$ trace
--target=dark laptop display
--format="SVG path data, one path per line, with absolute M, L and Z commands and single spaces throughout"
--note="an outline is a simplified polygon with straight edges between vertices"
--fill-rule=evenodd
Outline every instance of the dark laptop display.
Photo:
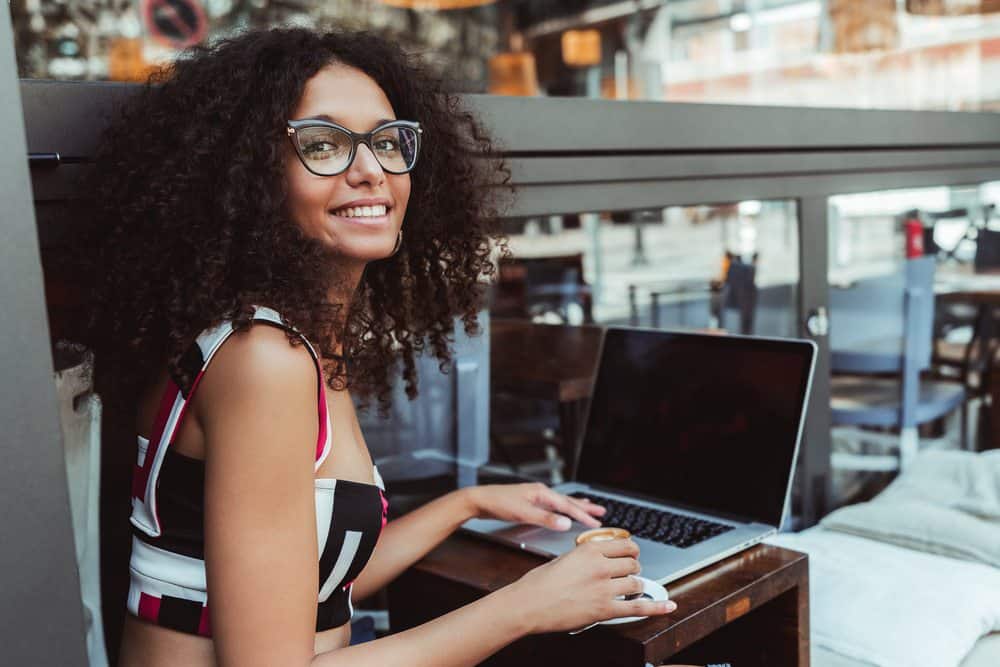
M 688 334 L 611 328 L 607 330 L 576 477 L 580 482 L 630 491 L 667 503 L 694 507 L 776 526 L 780 525 L 812 362 L 812 346 L 806 342 Z

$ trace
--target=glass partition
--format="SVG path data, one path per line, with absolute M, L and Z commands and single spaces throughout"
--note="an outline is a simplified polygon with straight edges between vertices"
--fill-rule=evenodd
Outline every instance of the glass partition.
M 829 204 L 829 338 L 832 378 L 833 505 L 866 500 L 886 485 L 904 453 L 908 427 L 899 417 L 880 422 L 860 411 L 881 401 L 898 402 L 900 414 L 913 414 L 920 429 L 912 428 L 912 451 L 928 447 L 955 448 L 986 446 L 992 439 L 989 379 L 996 328 L 991 306 L 1000 286 L 995 274 L 1000 267 L 1000 222 L 996 214 L 1000 186 L 996 182 L 977 185 L 890 190 L 830 197 Z M 908 379 L 920 391 L 909 394 L 903 388 Z
M 1000 184 L 993 182 L 980 185 L 889 190 L 830 197 L 829 211 L 829 278 L 831 285 L 841 285 L 869 276 L 890 273 L 907 257 L 908 234 L 915 234 L 919 228 L 919 250 L 911 249 L 910 256 L 933 253 L 938 259 L 937 273 L 943 275 L 970 270 L 974 264 L 981 230 L 1000 228 L 995 206 L 1000 200 Z
M 511 256 L 502 261 L 491 304 L 491 458 L 486 473 L 518 473 L 556 483 L 572 476 L 600 348 L 601 330 L 587 324 L 798 338 L 799 233 L 796 204 L 788 200 L 754 200 L 727 203 L 593 212 L 509 219 L 505 222 Z
M 610 211 L 507 221 L 509 244 L 513 257 L 502 266 L 493 315 L 524 317 L 538 321 L 576 324 L 585 322 L 678 329 L 723 329 L 731 332 L 773 336 L 796 336 L 796 292 L 799 278 L 797 222 L 795 204 L 784 199 L 626 211 Z

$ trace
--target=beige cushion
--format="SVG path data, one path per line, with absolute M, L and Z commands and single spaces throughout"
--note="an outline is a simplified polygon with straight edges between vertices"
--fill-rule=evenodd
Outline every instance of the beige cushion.
M 956 451 L 930 451 L 922 452 L 910 466 L 884 491 L 872 501 L 844 507 L 825 517 L 821 523 L 824 528 L 852 534 L 935 554 L 985 563 L 1000 568 L 1000 450 L 979 454 Z
M 845 507 L 830 514 L 820 522 L 824 528 L 853 534 L 917 550 L 967 560 L 978 561 L 1000 568 L 1000 523 L 980 519 L 968 513 L 920 500 L 907 500 L 872 501 Z

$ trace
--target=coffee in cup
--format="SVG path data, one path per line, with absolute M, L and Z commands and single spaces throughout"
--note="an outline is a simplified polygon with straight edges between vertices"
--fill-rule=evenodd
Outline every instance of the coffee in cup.
M 626 529 L 614 527 L 601 527 L 581 532 L 576 538 L 576 544 L 580 545 L 588 542 L 605 541 L 617 539 L 626 539 L 630 537 L 630 532 Z

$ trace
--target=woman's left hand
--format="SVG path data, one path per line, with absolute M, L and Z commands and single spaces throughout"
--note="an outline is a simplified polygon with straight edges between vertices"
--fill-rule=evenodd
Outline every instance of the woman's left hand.
M 571 527 L 571 518 L 590 528 L 602 525 L 596 518 L 605 514 L 606 509 L 587 500 L 573 498 L 559 493 L 540 483 L 524 483 L 475 486 L 465 490 L 471 501 L 476 518 L 487 518 L 536 525 L 563 532 Z

